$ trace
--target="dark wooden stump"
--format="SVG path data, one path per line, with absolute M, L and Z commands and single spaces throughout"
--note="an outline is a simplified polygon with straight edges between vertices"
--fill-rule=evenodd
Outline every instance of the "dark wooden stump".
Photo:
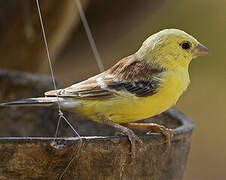
M 84 136 L 82 144 L 77 137 L 57 138 L 54 144 L 54 138 L 46 137 L 45 136 L 53 136 L 57 120 L 57 111 L 47 108 L 6 108 L 0 108 L 0 116 L 1 120 L 0 133 L 1 136 L 11 136 L 9 137 L 0 137 L 0 179 L 34 179 L 41 180 L 47 179 L 54 180 L 61 177 L 65 180 L 84 179 L 110 179 L 129 179 L 174 180 L 181 180 L 183 175 L 190 146 L 193 124 L 186 116 L 174 109 L 169 110 L 156 117 L 144 120 L 146 122 L 157 122 L 166 126 L 174 129 L 174 136 L 172 140 L 172 144 L 170 148 L 165 145 L 164 138 L 161 134 L 156 134 L 146 135 L 146 131 L 135 130 L 145 144 L 137 147 L 136 157 L 133 161 L 129 155 L 130 148 L 130 144 L 126 136 L 115 136 L 114 129 L 96 123 L 79 116 L 71 115 L 70 120 L 74 122 L 80 134 Z M 31 96 L 40 96 L 42 91 L 51 89 L 51 82 L 49 78 L 39 76 L 14 72 L 0 71 L 0 98 L 6 101 L 18 98 L 23 98 Z M 71 130 L 61 126 L 63 136 L 73 135 Z M 10 137 L 15 136 L 43 136 L 41 137 Z

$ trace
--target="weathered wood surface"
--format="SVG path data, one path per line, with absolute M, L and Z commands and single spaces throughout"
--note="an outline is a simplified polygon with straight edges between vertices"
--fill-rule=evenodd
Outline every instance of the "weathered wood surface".
M 1 121 L 0 130 L 0 167 L 0 180 L 29 179 L 33 179 L 42 180 L 46 179 L 55 180 L 62 176 L 63 180 L 85 179 L 92 180 L 101 179 L 113 180 L 118 179 L 171 180 L 181 180 L 182 178 L 190 146 L 193 124 L 187 117 L 177 111 L 172 109 L 154 118 L 145 121 L 157 122 L 166 126 L 174 129 L 175 135 L 172 140 L 172 144 L 169 149 L 164 143 L 164 138 L 159 134 L 145 135 L 146 131 L 136 131 L 140 136 L 144 143 L 143 147 L 137 146 L 136 158 L 132 161 L 129 154 L 130 146 L 128 139 L 123 136 L 116 136 L 114 129 L 101 125 L 78 116 L 71 116 L 70 120 L 74 123 L 80 134 L 84 136 L 93 135 L 88 137 L 83 137 L 82 145 L 77 138 L 66 137 L 64 138 L 57 138 L 55 146 L 52 138 L 47 137 L 54 135 L 55 128 L 57 120 L 57 111 L 50 108 L 0 108 L 0 117 Z M 0 99 L 4 99 L 4 101 L 33 96 L 40 96 L 42 92 L 51 88 L 51 83 L 50 79 L 46 77 L 14 72 L 0 71 Z M 65 136 L 74 135 L 68 127 L 62 127 L 61 135 Z M 11 137 L 13 136 L 43 136 L 41 137 Z M 73 160 L 68 168 L 67 167 L 72 158 Z

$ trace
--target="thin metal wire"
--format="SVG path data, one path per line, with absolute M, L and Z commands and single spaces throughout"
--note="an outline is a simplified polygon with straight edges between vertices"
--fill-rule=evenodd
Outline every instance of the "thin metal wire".
M 48 45 L 47 39 L 45 33 L 45 31 L 42 18 L 40 7 L 39 2 L 39 0 L 36 0 L 36 3 L 38 11 L 40 22 L 41 27 L 42 31 L 43 38 L 44 42 L 47 55 L 48 59 L 49 67 L 50 67 L 51 75 L 53 83 L 54 89 L 57 90 L 56 83 L 54 76 L 54 74 L 52 66 L 52 62 L 50 56 Z M 58 103 L 58 107 L 60 112 L 61 109 L 58 96 L 56 92 Z
M 89 26 L 84 12 L 80 2 L 80 0 L 75 0 L 75 2 L 79 11 L 80 17 L 86 32 L 88 39 L 94 55 L 99 69 L 101 73 L 102 72 L 104 71 L 104 67 L 103 62 L 100 56 L 98 51 L 93 37 Z
M 56 83 L 53 70 L 52 63 L 50 56 L 48 45 L 47 39 L 46 37 L 45 30 L 42 18 L 41 10 L 40 9 L 39 0 L 36 0 L 36 3 L 38 11 L 42 33 L 44 41 L 46 51 L 48 59 L 49 67 L 50 67 L 51 75 L 53 83 L 54 89 L 57 90 Z M 61 110 L 61 108 L 59 98 L 57 92 L 56 94 L 58 107 L 59 117 L 57 125 L 55 135 L 55 139 L 57 136 L 59 127 L 61 119 L 64 119 L 65 121 L 71 128 L 80 139 L 81 141 L 81 137 L 80 136 L 73 126 L 66 118 Z

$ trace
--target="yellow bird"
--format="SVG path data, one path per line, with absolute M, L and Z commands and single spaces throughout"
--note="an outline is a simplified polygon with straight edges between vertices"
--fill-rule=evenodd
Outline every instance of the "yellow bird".
M 169 129 L 156 124 L 146 124 L 138 123 L 126 124 L 128 123 L 154 116 L 166 110 L 175 104 L 178 99 L 188 86 L 190 81 L 188 70 L 191 60 L 196 57 L 204 55 L 208 53 L 208 49 L 200 43 L 193 37 L 183 31 L 176 29 L 166 29 L 152 35 L 146 39 L 139 50 L 135 53 L 122 59 L 112 67 L 104 72 L 79 83 L 73 85 L 64 89 L 54 90 L 46 92 L 45 97 L 33 98 L 29 98 L 1 104 L 2 105 L 39 105 L 48 106 L 57 105 L 58 99 L 63 109 L 83 114 L 91 119 L 100 123 L 105 123 L 118 129 L 126 135 L 127 135 L 131 143 L 131 147 L 132 155 L 135 155 L 135 141 L 141 142 L 141 140 L 136 136 L 132 130 L 126 127 L 140 127 L 151 129 L 150 130 L 163 133 L 169 142 Z

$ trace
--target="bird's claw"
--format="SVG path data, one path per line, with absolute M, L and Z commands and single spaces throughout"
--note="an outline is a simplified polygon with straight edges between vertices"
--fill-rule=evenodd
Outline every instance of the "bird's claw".
M 136 140 L 142 147 L 143 143 L 142 140 L 136 135 L 135 134 L 132 130 L 128 129 L 126 133 L 125 133 L 128 137 L 131 144 L 131 151 L 130 153 L 132 158 L 135 158 L 136 150 Z
M 172 146 L 171 145 L 171 141 L 174 134 L 173 130 L 169 128 L 164 127 L 164 126 L 153 123 L 151 123 L 149 128 L 147 128 L 151 130 L 146 134 L 157 133 L 161 133 L 164 137 L 165 135 L 165 142 L 168 147 Z

